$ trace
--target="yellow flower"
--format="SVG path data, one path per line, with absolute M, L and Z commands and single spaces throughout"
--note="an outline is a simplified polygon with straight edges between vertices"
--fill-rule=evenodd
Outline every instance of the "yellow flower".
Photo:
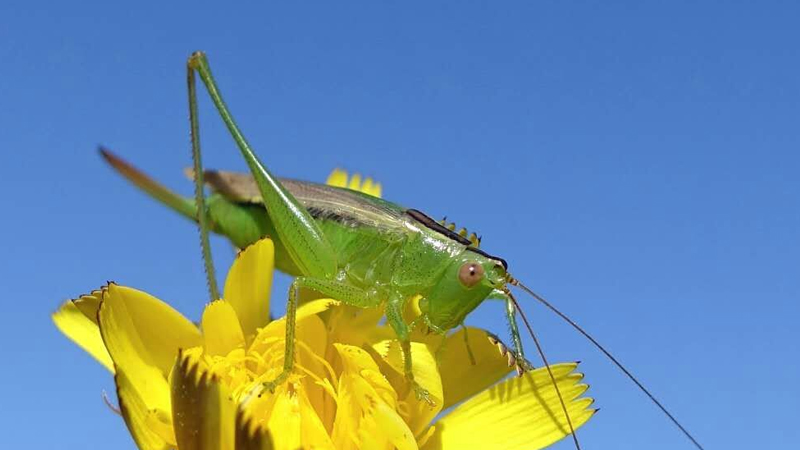
M 442 338 L 414 332 L 412 347 L 415 378 L 429 390 L 437 406 L 418 401 L 402 374 L 402 355 L 389 327 L 378 324 L 383 311 L 354 309 L 329 299 L 307 301 L 297 310 L 296 367 L 290 379 L 272 392 L 261 392 L 262 383 L 276 377 L 283 365 L 285 319 L 269 321 L 269 295 L 273 266 L 273 242 L 264 239 L 238 254 L 225 282 L 225 298 L 207 305 L 199 327 L 159 300 L 143 292 L 114 284 L 64 304 L 52 317 L 62 331 L 114 373 L 121 413 L 134 440 L 141 449 L 394 449 L 538 449 L 567 436 L 568 428 L 549 376 L 543 368 L 498 383 L 511 369 L 481 329 L 466 328 L 445 338 L 441 351 Z M 592 417 L 591 399 L 580 396 L 587 390 L 573 364 L 559 364 L 551 367 L 576 428 Z M 459 405 L 440 418 L 441 411 Z M 463 335 L 468 332 L 469 352 Z
M 402 354 L 391 329 L 381 324 L 382 310 L 359 310 L 329 299 L 307 301 L 298 309 L 294 371 L 287 381 L 272 392 L 263 392 L 263 382 L 272 380 L 283 370 L 285 319 L 269 321 L 269 298 L 274 262 L 274 245 L 267 238 L 239 253 L 227 276 L 223 298 L 206 306 L 199 327 L 159 300 L 143 292 L 114 284 L 66 303 L 52 316 L 57 327 L 114 374 L 121 413 L 132 436 L 140 449 L 367 449 L 426 450 L 472 448 L 535 449 L 544 447 L 569 434 L 558 397 L 546 370 L 540 369 L 519 378 L 498 382 L 510 372 L 507 363 L 481 329 L 465 328 L 443 339 L 414 330 L 411 338 L 415 378 L 429 390 L 436 406 L 418 401 L 404 378 Z M 551 367 L 575 428 L 592 417 L 591 399 L 579 397 L 587 390 L 573 364 L 561 364 Z M 381 196 L 381 184 L 335 169 L 326 183 Z M 440 412 L 459 404 L 440 419 Z M 415 315 L 414 305 L 409 305 L 409 315 Z

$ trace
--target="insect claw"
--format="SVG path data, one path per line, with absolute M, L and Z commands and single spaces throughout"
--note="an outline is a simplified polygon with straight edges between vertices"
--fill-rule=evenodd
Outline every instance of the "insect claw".
M 414 390 L 416 399 L 420 401 L 424 401 L 426 403 L 432 408 L 436 406 L 436 404 L 430 396 L 429 391 L 417 383 L 412 381 L 412 387 Z
M 264 392 L 268 391 L 273 394 L 274 394 L 276 388 L 278 384 L 273 381 L 271 382 L 263 382 L 261 387 L 261 391 L 259 394 L 259 398 Z
M 515 368 L 519 376 L 522 376 L 526 372 L 533 370 L 534 366 L 526 359 L 521 355 L 517 353 L 517 363 Z

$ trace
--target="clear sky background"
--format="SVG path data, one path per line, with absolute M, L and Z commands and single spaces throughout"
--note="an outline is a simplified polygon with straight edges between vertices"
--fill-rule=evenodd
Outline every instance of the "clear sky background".
M 180 170 L 190 164 L 184 62 L 192 50 L 205 49 L 230 108 L 264 160 L 277 174 L 322 182 L 334 166 L 360 171 L 383 181 L 386 198 L 459 222 L 483 235 L 485 249 L 505 257 L 513 274 L 546 295 L 605 344 L 664 401 L 709 450 L 790 448 L 798 441 L 800 278 L 800 32 L 797 2 L 598 2 L 334 2 L 289 7 L 242 1 L 234 7 L 198 2 L 49 2 L 5 0 L 0 5 L 0 187 L 5 196 L 0 223 L 0 277 L 4 291 L 0 335 L 2 353 L 0 427 L 4 448 L 133 449 L 121 420 L 102 403 L 101 391 L 114 392 L 111 375 L 58 333 L 48 316 L 61 302 L 112 280 L 152 292 L 197 320 L 206 297 L 196 228 L 143 196 L 106 168 L 96 153 L 98 143 L 109 146 L 176 190 L 192 193 Z M 579 336 L 532 301 L 525 301 L 552 361 L 579 360 L 601 412 L 578 433 L 586 449 L 691 449 L 689 444 L 640 392 Z M 214 168 L 245 168 L 204 94 L 200 103 L 205 161 Z M 470 316 L 470 322 L 504 334 L 500 305 L 488 305 Z M 219 271 L 224 275 L 233 253 L 219 238 L 214 244 Z M 276 284 L 276 298 L 285 298 L 286 278 Z M 572 449 L 568 440 L 553 448 Z

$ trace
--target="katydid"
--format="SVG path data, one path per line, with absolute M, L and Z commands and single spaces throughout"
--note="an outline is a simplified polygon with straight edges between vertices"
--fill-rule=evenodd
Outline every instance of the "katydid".
M 224 235 L 238 248 L 244 248 L 267 235 L 274 240 L 276 267 L 294 277 L 288 297 L 284 366 L 280 375 L 263 386 L 270 391 L 286 380 L 293 368 L 295 320 L 299 289 L 304 288 L 359 308 L 384 308 L 387 322 L 394 330 L 403 352 L 405 376 L 419 399 L 430 401 L 428 392 L 415 381 L 412 369 L 409 332 L 419 322 L 435 333 L 444 334 L 463 323 L 466 316 L 486 299 L 505 300 L 512 340 L 511 357 L 520 372 L 531 367 L 525 358 L 516 320 L 519 311 L 549 372 L 549 367 L 538 340 L 509 287 L 517 286 L 545 305 L 585 336 L 620 368 L 699 449 L 703 448 L 629 371 L 583 329 L 548 302 L 511 276 L 506 261 L 481 250 L 474 235 L 468 237 L 414 209 L 409 209 L 355 190 L 275 177 L 253 152 L 225 105 L 204 54 L 198 51 L 190 56 L 187 65 L 192 151 L 194 163 L 195 198 L 187 198 L 171 192 L 105 149 L 100 152 L 116 170 L 151 196 L 200 225 L 201 242 L 212 300 L 218 297 L 207 237 L 208 230 Z M 203 170 L 201 162 L 195 74 L 199 75 L 250 170 L 250 174 Z M 408 302 L 418 296 L 421 315 L 412 323 L 406 323 L 402 313 Z M 562 398 L 561 402 L 576 447 L 580 448 Z M 214 192 L 206 198 L 202 191 L 206 183 Z

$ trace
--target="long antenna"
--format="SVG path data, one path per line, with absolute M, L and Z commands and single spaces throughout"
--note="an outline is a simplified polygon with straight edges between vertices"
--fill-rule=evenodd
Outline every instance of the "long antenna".
M 569 324 L 592 343 L 596 347 L 603 353 L 632 381 L 637 385 L 640 390 L 644 393 L 699 450 L 705 450 L 702 446 L 655 397 L 648 389 L 643 386 L 632 373 L 628 370 L 607 350 L 584 329 L 541 296 L 537 294 L 514 278 L 510 278 L 509 283 L 522 289 L 557 315 Z
M 581 448 L 566 406 L 555 378 L 543 351 L 542 347 L 527 318 L 520 307 L 516 299 L 510 291 L 505 291 L 519 313 L 534 342 L 538 352 L 542 360 L 552 382 L 559 399 L 569 427 L 570 433 L 573 439 L 576 449 L 580 450 Z

